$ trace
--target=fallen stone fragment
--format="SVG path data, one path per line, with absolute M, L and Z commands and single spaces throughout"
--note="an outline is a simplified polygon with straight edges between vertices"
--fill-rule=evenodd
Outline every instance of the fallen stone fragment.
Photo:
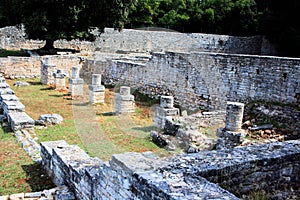
M 31 85 L 27 82 L 20 81 L 16 81 L 14 84 L 14 86 L 19 87 L 28 86 Z
M 59 124 L 63 121 L 63 117 L 61 115 L 57 114 L 43 114 L 45 115 L 41 115 L 38 120 L 35 121 L 35 124 L 38 125 L 46 126 Z
M 265 130 L 269 129 L 273 129 L 273 125 L 271 124 L 264 124 L 266 125 L 257 126 L 249 127 L 248 129 L 251 131 Z

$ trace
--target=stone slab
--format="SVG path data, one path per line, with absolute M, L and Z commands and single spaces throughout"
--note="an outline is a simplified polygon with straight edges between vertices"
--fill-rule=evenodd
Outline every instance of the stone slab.
M 3 101 L 3 107 L 4 113 L 8 113 L 12 111 L 23 112 L 25 111 L 25 106 L 19 101 Z
M 12 130 L 16 131 L 25 128 L 33 128 L 35 123 L 35 121 L 28 115 L 24 112 L 12 112 L 8 113 L 8 121 L 10 122 Z

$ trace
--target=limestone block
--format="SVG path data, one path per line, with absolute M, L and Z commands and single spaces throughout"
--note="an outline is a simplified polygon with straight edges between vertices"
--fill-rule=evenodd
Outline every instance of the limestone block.
M 83 84 L 69 84 L 69 90 L 71 94 L 71 96 L 82 96 L 84 94 L 83 89 Z
M 69 80 L 69 84 L 77 85 L 84 84 L 84 80 L 80 78 L 72 79 L 74 78 L 70 79 Z
M 2 83 L 4 82 L 0 83 L 0 89 L 5 89 L 10 87 L 6 82 Z
M 6 82 L 5 78 L 1 76 L 0 79 L 0 83 L 6 83 Z
M 135 106 L 134 97 L 133 95 L 126 95 L 116 94 L 115 102 L 116 102 L 115 106 L 116 114 L 129 113 L 131 113 L 135 111 Z M 127 92 L 125 93 L 127 94 Z
M 42 84 L 54 84 L 54 80 L 53 73 L 55 73 L 56 65 L 54 64 L 50 64 L 46 63 L 49 61 L 45 61 L 47 62 L 42 63 L 41 67 L 40 80 Z
M 89 90 L 89 101 L 92 103 L 104 103 L 105 99 L 105 92 L 103 91 L 95 91 Z
M 44 126 L 50 125 L 54 125 L 59 124 L 63 121 L 63 117 L 61 115 L 57 114 L 44 114 L 39 117 L 39 119 L 35 122 L 40 125 L 46 125 Z
M 11 112 L 23 112 L 25 111 L 25 107 L 21 102 L 17 101 L 3 101 L 3 108 L 4 114 L 7 114 Z
M 72 66 L 72 79 L 78 79 L 79 77 L 79 68 L 74 66 L 73 68 Z
M 95 92 L 104 92 L 105 90 L 105 86 L 101 85 L 89 85 L 89 90 Z
M 130 95 L 130 87 L 126 86 L 121 86 L 120 89 L 120 95 L 126 96 L 124 95 Z
M 160 107 L 165 108 L 173 108 L 174 106 L 174 97 L 170 96 L 161 96 L 160 101 Z
M 11 125 L 12 130 L 15 131 L 23 129 L 30 129 L 34 127 L 34 123 L 35 123 L 33 119 L 24 112 L 11 112 L 9 113 L 8 114 L 8 121 Z
M 179 109 L 177 108 L 163 108 L 159 106 L 160 107 L 157 107 L 155 111 L 154 122 L 154 126 L 163 129 L 165 127 L 166 119 L 166 117 L 172 117 L 179 116 Z
M 121 86 L 120 89 L 120 93 L 118 94 L 116 94 L 115 101 L 116 102 L 115 106 L 116 114 L 129 113 L 130 113 L 134 112 L 135 104 L 134 100 L 134 96 L 130 94 L 130 87 L 125 86 Z
M 244 105 L 243 103 L 233 102 L 227 102 L 226 115 L 226 124 L 225 129 L 229 131 L 236 132 L 240 132 L 241 130 L 243 115 L 244 109 Z
M 92 74 L 92 85 L 101 85 L 101 74 Z
M 3 95 L 12 94 L 12 95 L 16 93 L 10 88 L 0 88 L 0 95 Z

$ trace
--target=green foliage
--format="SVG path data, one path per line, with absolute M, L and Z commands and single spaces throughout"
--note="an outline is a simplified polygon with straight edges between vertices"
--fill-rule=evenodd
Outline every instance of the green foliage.
M 177 0 L 173 1 L 169 0 L 138 0 L 136 5 L 138 6 L 133 7 L 129 15 L 129 22 L 132 27 L 137 27 L 142 25 L 149 26 L 159 26 L 185 32 L 196 32 L 219 33 L 237 35 L 246 35 L 256 33 L 258 29 L 256 4 L 254 0 L 207 0 L 203 1 L 195 0 Z M 144 15 L 144 10 L 147 10 L 146 15 Z M 136 23 L 142 21 L 147 23 Z
M 104 27 L 112 27 L 118 29 L 122 29 L 127 16 L 128 12 L 133 0 L 100 0 L 90 1 L 78 0 L 74 1 L 56 0 L 15 0 L 11 1 L 5 0 L 0 0 L 0 20 L 1 25 L 6 25 L 10 24 L 12 25 L 20 23 L 24 24 L 25 29 L 27 36 L 31 39 L 41 39 L 47 41 L 46 45 L 53 46 L 53 40 L 62 39 L 72 40 L 70 39 L 95 40 L 94 36 L 89 31 L 91 27 L 97 27 L 101 31 L 103 31 Z

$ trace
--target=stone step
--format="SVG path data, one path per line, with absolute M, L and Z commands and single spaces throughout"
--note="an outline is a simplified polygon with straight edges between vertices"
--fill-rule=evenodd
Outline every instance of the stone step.
M 2 107 L 3 109 L 4 114 L 6 115 L 11 112 L 24 112 L 25 110 L 25 106 L 19 101 L 3 101 Z
M 23 129 L 30 129 L 34 127 L 35 121 L 29 116 L 24 112 L 9 112 L 7 116 L 8 120 L 8 121 L 11 125 L 12 130 L 15 131 Z

